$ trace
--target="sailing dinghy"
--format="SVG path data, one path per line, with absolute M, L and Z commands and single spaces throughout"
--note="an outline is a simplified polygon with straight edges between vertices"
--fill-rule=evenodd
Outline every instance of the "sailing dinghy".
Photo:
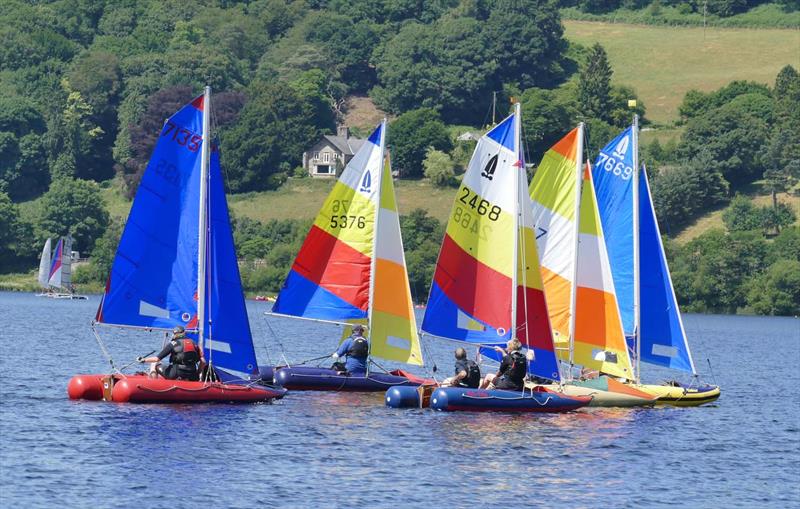
M 658 397 L 657 403 L 679 406 L 695 406 L 715 401 L 721 394 L 718 386 L 700 382 L 691 353 L 671 279 L 654 208 L 646 171 L 643 166 L 639 171 L 638 136 L 638 116 L 634 116 L 634 123 L 602 149 L 595 164 L 592 176 L 614 284 L 617 292 L 619 309 L 624 331 L 630 342 L 629 347 L 633 352 L 635 388 Z M 657 365 L 692 374 L 690 383 L 671 381 L 660 384 L 640 384 L 642 362 Z
M 87 300 L 87 296 L 76 294 L 71 281 L 71 264 L 72 260 L 71 253 L 71 237 L 67 236 L 66 238 L 60 238 L 51 257 L 51 239 L 48 238 L 44 245 L 40 261 L 38 281 L 43 290 L 38 296 L 60 299 Z
M 492 347 L 505 345 L 513 336 L 534 356 L 528 367 L 529 373 L 550 380 L 560 380 L 559 368 L 554 349 L 539 267 L 524 161 L 520 149 L 520 106 L 517 102 L 514 113 L 479 139 L 457 194 L 440 251 L 421 330 L 433 336 L 479 346 L 486 356 L 497 356 Z M 449 411 L 564 412 L 584 406 L 591 401 L 591 397 L 573 397 L 543 388 L 519 391 L 442 387 L 432 391 L 430 408 Z M 403 399 L 400 389 L 387 393 L 387 404 L 391 406 Z
M 558 388 L 567 394 L 595 396 L 589 405 L 621 407 L 653 405 L 655 396 L 619 382 L 615 378 L 633 380 L 633 369 L 623 331 L 592 182 L 592 174 L 584 159 L 584 125 L 580 124 L 545 153 L 530 186 L 534 222 L 537 234 L 536 239 L 549 315 L 559 359 L 565 366 L 563 384 Z M 583 367 L 583 377 L 575 376 L 575 366 Z
M 69 398 L 138 403 L 262 402 L 282 397 L 286 390 L 263 387 L 248 379 L 257 373 L 257 363 L 239 275 L 217 147 L 212 143 L 210 124 L 210 90 L 207 86 L 205 93 L 186 105 L 166 121 L 136 195 L 119 245 L 93 327 L 96 337 L 114 372 L 106 375 L 77 375 L 70 380 L 68 390 Z M 149 330 L 170 330 L 180 324 L 195 339 L 210 367 L 201 381 L 170 380 L 122 373 L 104 347 L 94 325 Z
M 348 164 L 323 205 L 294 262 L 270 314 L 348 326 L 366 321 L 369 339 L 369 358 L 365 374 L 350 374 L 319 366 L 292 365 L 262 369 L 262 373 L 273 373 L 275 383 L 288 389 L 301 390 L 383 391 L 392 386 L 429 384 L 433 382 L 402 371 L 382 372 L 374 370 L 374 357 L 420 366 L 423 362 L 413 309 L 390 167 L 385 149 L 386 125 L 385 119 L 375 130 Z

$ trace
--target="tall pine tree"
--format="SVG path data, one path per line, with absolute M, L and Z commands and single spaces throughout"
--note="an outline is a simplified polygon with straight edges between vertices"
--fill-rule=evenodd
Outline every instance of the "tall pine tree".
M 585 65 L 581 72 L 578 90 L 579 108 L 590 118 L 596 118 L 610 122 L 610 107 L 611 77 L 613 73 L 605 50 L 598 42 L 591 49 Z

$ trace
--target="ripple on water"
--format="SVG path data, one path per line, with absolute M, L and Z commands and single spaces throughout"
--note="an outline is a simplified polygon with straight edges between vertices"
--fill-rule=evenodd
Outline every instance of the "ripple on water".
M 8 507 L 149 507 L 156 503 L 175 507 L 209 505 L 228 507 L 397 507 L 414 508 L 507 505 L 510 494 L 522 494 L 531 505 L 575 507 L 800 507 L 798 402 L 791 377 L 764 379 L 759 367 L 780 365 L 800 349 L 800 320 L 688 315 L 686 325 L 696 359 L 711 358 L 724 393 L 717 404 L 700 408 L 592 409 L 564 415 L 493 415 L 386 409 L 381 394 L 295 393 L 272 405 L 140 406 L 67 401 L 64 387 L 71 374 L 105 371 L 106 365 L 87 326 L 98 302 L 48 302 L 28 296 L 0 293 L 3 354 L 0 358 L 0 500 Z M 286 354 L 291 358 L 311 358 L 333 348 L 337 333 L 320 325 L 280 321 L 281 342 L 289 346 L 291 338 L 327 338 L 316 343 L 297 341 Z M 161 342 L 159 336 L 124 335 L 107 341 L 116 359 L 132 359 Z M 281 350 L 262 322 L 263 305 L 250 303 L 251 319 L 260 354 L 265 344 L 273 354 Z M 180 496 L 164 481 L 184 472 L 200 483 L 199 492 Z M 432 342 L 427 345 L 439 367 L 452 363 L 452 345 Z M 40 341 L 29 342 L 30 324 L 35 322 Z M 670 375 L 656 368 L 647 373 L 655 381 Z M 33 349 L 42 347 L 61 354 L 41 357 Z M 35 379 L 29 375 L 32 359 L 37 362 Z M 785 398 L 767 398 L 764 394 L 784 394 Z

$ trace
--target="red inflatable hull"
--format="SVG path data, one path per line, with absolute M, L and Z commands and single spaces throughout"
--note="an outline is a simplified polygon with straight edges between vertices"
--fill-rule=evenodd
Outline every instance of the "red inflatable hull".
M 109 375 L 77 375 L 70 380 L 67 390 L 70 399 L 103 400 L 125 403 L 209 403 L 217 402 L 230 403 L 247 403 L 264 402 L 283 397 L 287 391 L 283 389 L 276 389 L 267 387 L 217 383 L 208 383 L 178 380 L 152 379 L 145 375 L 113 375 L 113 384 L 109 387 Z

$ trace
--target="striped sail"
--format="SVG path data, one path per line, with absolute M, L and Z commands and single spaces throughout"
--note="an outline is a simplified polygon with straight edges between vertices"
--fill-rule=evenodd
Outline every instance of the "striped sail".
M 573 286 L 575 290 L 574 319 L 574 336 L 571 349 L 573 362 L 611 375 L 632 378 L 632 368 L 621 324 L 608 257 L 605 247 L 590 171 L 587 165 L 581 173 L 582 192 L 580 196 L 577 239 L 576 246 L 576 193 L 580 192 L 577 181 L 580 155 L 579 128 L 573 130 L 546 153 L 537 171 L 530 188 L 539 251 L 541 255 L 541 267 L 548 307 L 560 358 L 566 361 L 570 360 L 570 337 L 571 333 Z
M 527 181 L 516 138 L 516 115 L 511 115 L 479 140 L 457 195 L 449 220 L 436 267 L 422 327 L 424 331 L 437 336 L 485 345 L 502 344 L 514 335 L 527 347 L 533 350 L 535 358 L 529 369 L 538 376 L 558 380 L 559 376 L 544 297 L 529 201 L 525 192 Z M 517 314 L 512 325 L 512 299 L 516 299 Z M 515 243 L 518 247 L 517 257 L 513 255 Z M 516 278 L 517 288 L 512 288 Z M 520 220 L 514 219 L 519 212 Z
M 416 365 L 423 364 L 404 253 L 397 206 L 391 174 L 390 161 L 387 156 L 380 182 L 381 189 L 376 231 L 374 277 L 374 287 L 371 310 L 370 354 L 383 358 Z
M 422 359 L 405 263 L 397 209 L 388 163 L 384 164 L 385 122 L 380 124 L 350 162 L 323 205 L 294 262 L 273 308 L 274 313 L 300 317 L 346 322 L 368 319 L 371 354 L 387 359 L 421 365 Z
M 54 251 L 49 271 L 48 280 L 47 282 L 50 287 L 62 288 L 62 277 L 64 270 L 64 259 L 63 261 L 64 244 L 63 237 L 58 242 Z

